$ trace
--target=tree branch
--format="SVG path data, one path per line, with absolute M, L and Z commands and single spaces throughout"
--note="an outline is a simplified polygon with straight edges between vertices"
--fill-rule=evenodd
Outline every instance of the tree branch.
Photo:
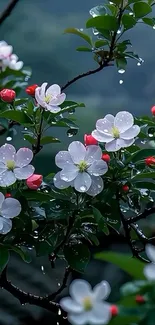
M 11 14 L 16 5 L 19 1 L 20 0 L 11 0 L 7 6 L 4 10 L 0 15 L 0 25 L 4 22 L 7 17 Z
M 69 275 L 71 273 L 71 269 L 68 265 L 68 267 L 66 267 L 64 276 L 62 284 L 60 288 L 55 292 L 47 296 L 47 299 L 50 300 L 54 300 L 56 297 L 58 295 L 66 288 Z
M 138 221 L 142 219 L 144 219 L 150 215 L 154 213 L 155 213 L 155 207 L 151 207 L 153 208 L 146 209 L 140 214 L 134 217 L 132 217 L 128 219 L 127 220 L 128 225 L 129 225 Z

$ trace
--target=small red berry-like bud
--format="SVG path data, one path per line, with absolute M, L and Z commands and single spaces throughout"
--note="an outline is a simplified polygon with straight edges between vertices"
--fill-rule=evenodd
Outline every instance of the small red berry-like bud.
M 8 198 L 13 196 L 9 193 L 6 193 L 5 196 L 5 198 Z
M 155 117 L 155 107 L 154 105 L 151 109 L 152 115 L 154 115 Z
M 115 305 L 111 305 L 110 307 L 110 311 L 112 316 L 117 316 L 119 312 L 119 310 L 117 306 Z
M 28 86 L 25 90 L 27 94 L 33 97 L 35 96 L 35 91 L 37 87 L 40 87 L 36 84 Z
M 145 164 L 148 166 L 153 165 L 155 165 L 155 157 L 151 156 L 149 158 L 148 156 L 145 160 Z
M 101 159 L 108 163 L 110 160 L 110 155 L 108 154 L 102 154 L 102 155 Z
M 40 186 L 42 182 L 43 178 L 43 177 L 42 175 L 34 174 L 33 175 L 29 177 L 26 181 L 26 183 L 28 187 L 29 188 L 35 190 L 37 190 Z
M 4 89 L 0 92 L 0 96 L 3 101 L 9 103 L 13 102 L 14 98 L 15 100 L 16 95 L 15 91 L 11 89 Z
M 84 140 L 85 146 L 92 145 L 97 145 L 98 143 L 98 141 L 91 135 L 89 135 L 85 134 L 84 136 Z
M 146 302 L 144 296 L 140 295 L 136 295 L 135 299 L 136 301 L 136 303 L 140 304 L 144 304 Z
M 122 188 L 123 192 L 128 192 L 129 190 L 129 186 L 127 185 L 123 185 Z

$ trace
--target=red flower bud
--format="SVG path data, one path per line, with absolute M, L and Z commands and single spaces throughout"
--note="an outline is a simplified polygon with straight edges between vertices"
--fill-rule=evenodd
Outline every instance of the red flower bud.
M 155 107 L 154 105 L 151 109 L 152 115 L 154 115 L 155 117 Z
M 13 102 L 14 98 L 15 100 L 16 95 L 15 91 L 11 89 L 4 89 L 0 92 L 0 96 L 3 101 L 6 102 L 10 103 Z
M 128 192 L 129 190 L 129 186 L 127 185 L 123 185 L 122 188 L 123 192 Z
M 27 94 L 33 97 L 35 96 L 35 91 L 37 87 L 40 87 L 36 84 L 28 86 L 25 90 Z
M 9 198 L 13 196 L 9 193 L 6 193 L 5 196 L 5 198 Z
M 140 304 L 144 304 L 145 303 L 145 299 L 144 296 L 140 295 L 136 295 L 135 299 L 136 301 L 136 303 Z
M 110 160 L 110 155 L 108 154 L 102 154 L 102 155 L 101 159 L 108 163 Z
M 118 307 L 115 305 L 111 305 L 110 307 L 110 311 L 112 316 L 117 316 L 119 312 Z
M 85 146 L 92 145 L 97 145 L 98 143 L 98 141 L 91 135 L 89 135 L 85 134 L 84 136 L 84 140 Z
M 149 158 L 148 156 L 145 160 L 145 164 L 148 166 L 153 165 L 155 165 L 155 157 L 151 156 Z
M 34 174 L 33 175 L 29 177 L 26 181 L 26 183 L 28 187 L 29 188 L 35 190 L 37 190 L 40 186 L 42 182 L 43 178 L 43 177 L 42 175 Z

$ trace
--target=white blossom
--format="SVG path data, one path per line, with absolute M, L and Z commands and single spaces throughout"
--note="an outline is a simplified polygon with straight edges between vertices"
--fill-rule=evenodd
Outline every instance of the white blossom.
M 59 85 L 55 84 L 54 84 L 47 89 L 46 90 L 47 84 L 48 83 L 43 83 L 41 86 L 41 87 L 36 88 L 35 93 L 35 98 L 37 102 L 40 106 L 53 113 L 56 113 L 60 111 L 62 109 L 58 106 L 60 105 L 64 102 L 66 98 L 66 94 L 65 93 L 61 93 L 61 89 Z
M 10 197 L 5 199 L 4 195 L 0 192 L 0 234 L 5 234 L 9 232 L 11 230 L 12 226 L 12 221 L 11 219 L 19 215 L 21 211 L 21 206 L 20 202 L 16 199 Z
M 110 292 L 110 287 L 108 282 L 104 281 L 98 284 L 92 289 L 90 285 L 87 281 L 83 280 L 74 280 L 71 284 L 69 288 L 70 297 L 61 298 L 60 305 L 68 314 L 68 319 L 71 324 L 78 325 L 90 324 L 95 325 L 102 325 L 106 324 L 110 321 L 111 317 L 110 305 L 104 301 L 109 296 Z
M 151 262 L 151 263 L 146 265 L 144 268 L 144 273 L 145 277 L 149 280 L 155 280 L 155 247 L 153 245 L 147 244 L 145 250 L 146 253 Z
M 31 176 L 34 172 L 34 167 L 31 165 L 29 165 L 33 157 L 33 152 L 28 148 L 20 148 L 16 154 L 16 150 L 13 145 L 8 144 L 6 144 L 0 147 L 0 186 L 5 187 L 9 186 L 15 183 L 17 179 L 20 180 L 24 180 Z
M 99 119 L 96 123 L 96 129 L 92 132 L 92 136 L 97 140 L 100 142 L 106 143 L 105 145 L 105 149 L 109 152 L 113 152 L 117 151 L 122 148 L 131 146 L 134 142 L 135 141 L 135 137 L 139 134 L 141 128 L 137 125 L 133 125 L 134 123 L 134 119 L 131 113 L 124 111 L 120 111 L 122 112 L 117 113 L 115 117 L 111 114 L 107 114 L 103 119 Z
M 63 169 L 55 175 L 54 180 L 54 184 L 57 188 L 62 189 L 72 186 L 79 192 L 85 192 L 90 195 L 94 196 L 100 193 L 103 189 L 103 181 L 100 175 L 104 175 L 108 169 L 107 163 L 101 159 L 102 153 L 101 148 L 96 145 L 92 145 L 85 147 L 82 143 L 78 141 L 73 141 L 69 146 L 67 151 L 61 151 L 57 154 L 55 158 L 55 162 L 58 167 Z
M 23 63 L 22 61 L 18 61 L 18 56 L 15 54 L 13 54 L 13 47 L 9 45 L 4 41 L 1 41 L 0 44 L 0 66 L 3 71 L 8 67 L 13 70 L 19 70 L 23 67 Z

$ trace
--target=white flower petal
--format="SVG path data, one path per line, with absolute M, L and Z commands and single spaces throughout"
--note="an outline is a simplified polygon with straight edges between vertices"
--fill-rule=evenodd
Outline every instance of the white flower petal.
M 111 289 L 109 283 L 106 281 L 102 281 L 96 285 L 93 289 L 93 297 L 94 297 L 96 301 L 104 300 L 107 299 L 107 298 L 109 295 L 111 291 Z
M 99 119 L 96 123 L 96 128 L 98 131 L 107 135 L 111 135 L 111 131 L 113 126 L 113 121 L 110 121 L 112 120 L 106 118 L 106 115 L 105 118 L 101 119 Z M 109 115 L 108 116 L 109 118 Z
M 147 255 L 151 262 L 155 263 L 155 246 L 151 245 L 152 244 L 147 244 L 145 248 L 145 251 Z
M 60 173 L 60 178 L 66 182 L 69 182 L 75 179 L 79 172 L 79 169 L 73 164 L 68 163 L 67 165 L 66 163 L 66 165 Z
M 114 124 L 114 120 L 115 118 L 112 114 L 107 114 L 105 117 L 110 123 Z
M 135 139 L 134 138 L 129 140 L 119 139 L 119 143 L 120 143 L 122 148 L 128 147 L 132 145 L 135 141 Z
M 7 169 L 6 165 L 2 162 L 0 162 L 0 174 L 6 171 Z
M 69 297 L 64 297 L 66 298 L 62 298 L 60 301 L 60 306 L 67 312 L 75 313 L 79 313 L 83 311 L 83 307 L 81 303 L 81 305 Z
M 63 181 L 60 177 L 60 172 L 59 172 L 54 176 L 53 180 L 54 184 L 54 186 L 59 189 L 64 189 L 69 187 L 70 185 L 71 187 L 71 182 L 67 182 Z
M 103 131 L 101 134 L 101 132 L 97 130 L 93 130 L 95 131 L 92 131 L 92 135 L 97 141 L 102 142 L 109 142 L 113 140 L 114 138 L 112 135 L 103 133 Z
M 74 280 L 71 284 L 69 288 L 69 292 L 71 296 L 76 302 L 81 303 L 81 301 L 83 298 L 88 296 L 88 297 L 92 295 L 92 289 L 90 285 L 87 281 L 81 279 L 77 279 L 75 280 Z
M 78 174 L 74 181 L 74 186 L 77 191 L 83 193 L 87 191 L 88 191 L 88 190 L 90 187 L 92 182 L 91 178 L 89 174 L 85 172 L 81 172 L 83 173 L 78 173 Z
M 108 303 L 102 302 L 96 302 L 98 303 L 94 303 L 93 309 L 90 312 L 89 320 L 90 324 L 106 324 L 110 321 L 111 317 L 110 305 Z
M 21 211 L 21 205 L 19 201 L 13 198 L 6 198 L 3 203 L 1 209 L 1 213 L 4 218 L 13 218 L 19 215 Z
M 22 69 L 23 65 L 24 65 L 23 61 L 19 61 L 14 65 L 16 66 L 14 66 L 16 71 L 20 71 L 18 70 Z
M 0 232 L 1 234 L 1 230 L 3 229 L 3 217 L 0 216 Z
M 46 104 L 43 99 L 44 99 L 44 95 L 43 97 L 41 97 L 40 92 L 40 87 L 38 87 L 37 89 L 36 87 L 35 93 L 35 97 L 36 101 L 41 107 L 46 108 Z
M 69 145 L 68 150 L 74 163 L 78 164 L 79 162 L 84 160 L 86 155 L 86 150 L 85 146 L 80 142 L 78 141 L 74 141 Z
M 67 164 L 72 163 L 73 165 L 73 162 L 70 155 L 68 151 L 61 151 L 56 155 L 55 160 L 55 162 L 58 167 L 63 169 Z
M 18 167 L 14 169 L 14 173 L 16 178 L 20 180 L 25 180 L 31 176 L 34 172 L 35 168 L 31 165 L 27 165 L 29 166 L 26 166 L 22 168 L 18 168 Z
M 135 139 L 128 140 L 124 140 L 120 138 L 118 139 L 116 139 L 110 142 L 105 144 L 105 147 L 106 151 L 110 152 L 114 152 L 120 150 L 121 148 L 128 147 L 132 145 L 134 143 Z
M 96 177 L 92 175 L 91 177 L 92 183 L 89 189 L 86 193 L 91 196 L 95 196 L 99 194 L 103 189 L 104 186 L 102 178 L 100 176 Z
M 64 93 L 61 94 L 56 97 L 58 98 L 51 98 L 50 103 L 49 104 L 53 106 L 56 105 L 60 105 L 64 102 L 66 98 L 66 94 Z
M 0 147 L 0 161 L 5 163 L 6 161 L 10 160 L 14 160 L 16 152 L 15 147 L 10 144 L 4 144 L 4 145 Z
M 3 220 L 3 227 L 0 231 L 1 234 L 7 234 L 9 231 L 10 233 L 10 231 L 12 228 L 12 221 L 9 219 L 2 218 Z
M 33 154 L 32 150 L 31 150 L 28 148 L 20 148 L 17 152 L 15 158 L 16 166 L 19 167 L 24 167 L 28 165 L 32 160 L 33 158 Z
M 69 314 L 68 316 L 68 320 L 71 324 L 76 325 L 81 325 L 88 324 L 88 316 L 86 312 L 82 312 L 84 313 L 76 314 Z
M 13 172 L 8 170 L 6 171 L 5 172 L 0 174 L 0 186 L 3 187 L 7 187 L 15 183 L 16 182 L 16 178 Z
M 120 132 L 123 132 L 127 130 L 132 127 L 134 122 L 134 118 L 133 118 L 132 114 L 126 111 L 122 111 L 118 113 L 117 113 L 115 117 L 114 124 L 114 126 L 118 128 Z
M 106 162 L 102 160 L 97 160 L 92 163 L 92 164 L 87 170 L 88 173 L 95 176 L 99 176 L 105 174 L 107 172 L 108 168 L 108 166 Z
M 42 98 L 44 98 L 46 95 L 46 88 L 48 84 L 49 83 L 45 82 L 40 86 L 42 87 L 38 87 L 39 89 L 39 93 Z
M 53 104 L 53 106 L 49 104 L 45 104 L 45 106 L 44 107 L 49 111 L 52 113 L 57 113 L 62 110 L 61 109 L 59 106 L 54 106 Z
M 151 263 L 147 265 L 144 267 L 144 274 L 147 279 L 153 281 L 151 280 L 155 281 L 155 264 Z
M 46 96 L 52 95 L 50 96 L 56 96 L 61 94 L 61 89 L 59 85 L 58 84 L 54 84 L 52 85 L 48 88 L 46 92 Z
M 122 139 L 129 140 L 134 138 L 138 135 L 140 131 L 140 127 L 137 125 L 133 125 L 133 126 L 124 132 L 120 134 L 120 136 Z
M 85 161 L 89 163 L 91 163 L 96 160 L 101 160 L 102 154 L 101 148 L 99 146 L 95 145 L 89 145 L 91 146 L 87 146 L 86 151 Z
M 3 201 L 4 203 L 5 198 L 3 194 L 3 193 L 0 192 L 0 208 L 1 208 Z

